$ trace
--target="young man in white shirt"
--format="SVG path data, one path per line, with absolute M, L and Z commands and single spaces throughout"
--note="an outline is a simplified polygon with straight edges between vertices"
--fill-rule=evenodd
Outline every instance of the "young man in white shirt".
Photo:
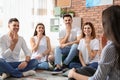
M 72 16 L 68 14 L 66 14 L 63 16 L 63 20 L 65 24 L 65 29 L 61 30 L 59 33 L 59 41 L 60 45 L 55 48 L 55 66 L 56 66 L 54 70 L 54 72 L 58 72 L 62 70 L 63 68 L 67 67 L 72 60 L 77 54 L 78 52 L 77 48 L 80 38 L 80 30 L 74 29 L 73 29 L 72 25 L 73 19 L 72 21 Z M 63 63 L 61 66 L 62 58 L 63 55 L 67 55 L 67 56 L 63 62 Z
M 25 40 L 23 39 L 24 38 L 18 35 L 19 27 L 19 22 L 17 18 L 11 18 L 8 23 L 9 32 L 1 37 L 0 40 L 0 74 L 2 74 L 1 79 L 7 78 L 9 73 L 10 76 L 21 78 L 19 77 L 26 76 L 27 76 L 35 74 L 35 71 L 32 69 L 36 69 L 35 68 L 38 63 L 37 60 L 33 59 L 31 61 L 30 57 L 31 53 L 26 44 Z M 25 61 L 20 62 L 19 59 L 19 57 L 21 49 L 22 49 L 25 54 L 26 58 L 25 56 Z

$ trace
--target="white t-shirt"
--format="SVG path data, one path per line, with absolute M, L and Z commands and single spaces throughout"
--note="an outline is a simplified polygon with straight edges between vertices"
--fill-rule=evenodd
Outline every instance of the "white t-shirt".
M 86 47 L 85 41 L 84 37 L 82 40 L 81 38 L 78 46 L 78 50 L 82 53 L 83 59 L 84 60 L 86 64 L 88 64 L 92 62 L 98 62 L 97 58 L 96 60 L 97 56 L 96 54 L 96 57 L 92 60 L 90 60 L 89 57 L 88 51 Z M 98 39 L 94 39 L 92 40 L 91 40 L 90 44 L 91 50 L 99 50 L 99 40 Z
M 79 31 L 78 28 L 73 28 L 71 31 L 68 41 L 69 42 L 75 41 L 77 36 L 79 36 L 81 32 L 79 28 Z M 64 38 L 66 34 L 66 29 L 64 29 L 60 31 L 59 34 L 59 39 Z
M 28 48 L 24 39 L 22 38 L 24 37 L 18 36 L 18 41 L 13 51 L 11 51 L 10 47 L 9 49 L 11 40 L 10 38 L 7 33 L 6 35 L 5 35 L 3 35 L 0 39 L 0 57 L 3 58 L 8 62 L 15 62 L 19 61 L 20 57 L 19 59 L 21 49 L 22 49 L 26 56 L 30 56 L 31 54 L 30 50 Z
M 40 54 L 41 54 L 47 50 L 47 42 L 46 35 L 45 37 L 44 35 L 40 41 L 38 49 L 36 52 L 32 53 L 32 58 L 31 56 L 32 60 L 34 58 Z M 38 62 L 42 62 L 46 61 L 47 56 L 43 57 L 39 60 L 38 61 Z M 38 40 L 38 39 L 35 35 L 34 38 L 36 44 Z

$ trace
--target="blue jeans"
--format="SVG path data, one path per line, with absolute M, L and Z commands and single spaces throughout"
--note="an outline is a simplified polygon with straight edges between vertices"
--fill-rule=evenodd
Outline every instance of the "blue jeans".
M 82 67 L 81 63 L 72 62 L 69 64 L 69 68 L 78 68 Z M 94 62 L 92 63 L 86 65 L 95 69 L 97 69 L 98 66 L 98 62 Z
M 45 62 L 38 63 L 37 67 L 35 68 L 38 69 L 47 69 L 45 70 L 49 69 L 49 65 L 48 62 L 45 61 Z
M 55 49 L 55 66 L 57 64 L 61 65 L 62 59 L 62 55 L 67 55 L 67 56 L 63 62 L 63 64 L 68 65 L 74 57 L 78 54 L 78 50 L 77 49 L 78 45 L 76 44 L 71 45 L 73 46 L 67 46 L 64 48 L 60 48 L 58 45 Z
M 72 62 L 69 64 L 69 68 L 81 68 L 82 66 L 82 64 L 77 62 Z
M 18 77 L 19 78 L 23 76 L 22 72 L 24 72 L 30 70 L 35 69 L 38 63 L 39 62 L 35 59 L 30 60 L 30 61 L 27 66 L 27 67 L 21 70 L 18 69 L 18 65 L 22 62 L 6 62 L 4 59 L 0 58 L 0 74 L 3 73 L 7 73 L 14 77 Z

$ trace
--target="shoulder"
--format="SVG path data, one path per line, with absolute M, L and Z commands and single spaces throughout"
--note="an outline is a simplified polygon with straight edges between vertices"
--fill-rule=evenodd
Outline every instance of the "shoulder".
M 37 36 L 33 36 L 29 39 L 32 41 L 36 41 L 38 39 Z
M 6 42 L 7 38 L 7 35 L 2 35 L 0 38 L 0 43 Z
M 116 50 L 114 44 L 112 42 L 108 42 L 110 43 L 106 43 L 108 44 L 103 48 L 102 53 L 102 57 L 101 55 L 102 59 L 102 60 L 106 61 L 110 61 L 114 59 L 115 59 L 116 55 L 115 56 Z
M 18 36 L 20 40 L 21 39 L 25 39 L 21 36 Z
M 30 40 L 34 40 L 35 36 L 32 36 L 30 39 Z
M 47 36 L 45 36 L 46 38 L 46 40 L 50 40 L 51 39 Z
M 106 44 L 105 48 L 102 48 L 106 51 L 110 51 L 108 50 L 116 51 L 114 44 L 111 42 L 107 42 L 107 46 Z
M 0 39 L 3 39 L 7 37 L 9 35 L 5 34 L 1 36 Z

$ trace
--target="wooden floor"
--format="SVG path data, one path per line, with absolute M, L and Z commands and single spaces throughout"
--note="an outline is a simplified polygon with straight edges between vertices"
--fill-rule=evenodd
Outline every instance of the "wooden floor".
M 63 76 L 61 75 L 63 74 L 53 75 L 52 76 L 51 71 L 45 71 L 41 70 L 43 71 L 39 70 L 35 71 L 37 72 L 35 75 L 27 77 L 17 78 L 10 77 L 4 80 L 68 80 L 68 78 Z

